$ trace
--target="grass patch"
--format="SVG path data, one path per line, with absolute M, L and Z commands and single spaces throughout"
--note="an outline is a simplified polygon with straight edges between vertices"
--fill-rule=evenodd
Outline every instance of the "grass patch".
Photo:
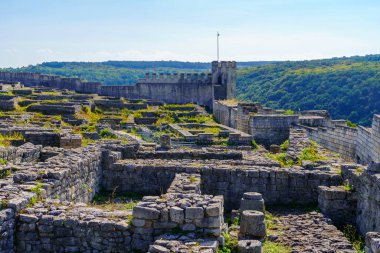
M 279 162 L 281 167 L 288 167 L 293 165 L 294 163 L 294 161 L 286 158 L 286 153 L 280 153 L 274 154 L 270 153 L 266 153 L 266 156 L 271 159 Z
M 24 136 L 21 133 L 17 132 L 13 132 L 13 133 L 8 135 L 4 135 L 0 134 L 0 147 L 9 147 L 11 145 L 11 141 L 16 140 L 25 140 Z
M 100 134 L 101 138 L 104 139 L 116 139 L 118 138 L 116 134 L 115 134 L 109 129 L 102 129 L 99 134 Z
M 95 195 L 92 202 L 92 205 L 109 211 L 116 210 L 132 210 L 134 206 L 136 206 L 137 202 L 141 200 L 143 196 L 139 194 L 128 192 L 120 194 L 116 194 L 115 189 L 113 192 L 103 191 L 100 192 Z
M 269 241 L 264 241 L 263 246 L 263 252 L 266 253 L 291 253 L 292 251 L 291 247 L 287 246 L 283 244 Z
M 327 160 L 327 157 L 324 156 L 318 152 L 318 146 L 316 142 L 314 141 L 310 141 L 310 143 L 309 147 L 304 148 L 299 158 L 298 157 L 299 163 L 299 165 L 302 160 L 306 160 L 314 162 L 320 160 Z
M 294 115 L 295 113 L 293 110 L 289 109 L 285 111 L 284 114 L 285 115 Z

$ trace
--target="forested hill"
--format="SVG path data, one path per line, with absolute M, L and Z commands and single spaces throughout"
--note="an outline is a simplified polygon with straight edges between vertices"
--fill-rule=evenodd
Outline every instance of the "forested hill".
M 165 73 L 182 72 L 208 72 L 211 68 L 211 63 L 197 62 L 162 61 L 109 61 L 105 62 L 50 62 L 19 68 L 0 69 L 4 71 L 29 72 L 37 72 L 45 74 L 57 75 L 71 77 L 78 77 L 84 80 L 93 81 L 98 81 L 108 85 L 131 84 L 135 83 L 138 78 L 144 77 L 146 72 L 161 72 Z M 257 61 L 255 62 L 241 62 L 237 63 L 238 67 L 256 66 L 273 63 L 275 62 Z
M 343 118 L 365 125 L 369 125 L 373 114 L 380 113 L 380 55 L 358 57 L 338 58 L 308 61 L 270 62 L 238 62 L 238 81 L 237 85 L 238 97 L 245 100 L 260 102 L 268 106 L 280 109 L 304 110 L 309 109 L 328 109 L 334 119 Z M 210 70 L 210 63 L 203 63 L 168 61 L 110 61 L 106 62 L 49 62 L 27 67 L 12 69 L 0 69 L 0 71 L 37 72 L 72 77 L 78 77 L 90 81 L 99 81 L 109 85 L 126 84 L 134 84 L 138 78 L 144 77 L 145 73 L 149 71 L 164 72 L 204 72 Z
M 239 98 L 248 101 L 256 101 L 273 108 L 298 110 L 317 109 L 327 109 L 334 119 L 347 119 L 359 124 L 370 125 L 373 114 L 380 114 L 380 55 L 371 55 L 370 56 L 343 58 L 337 58 L 322 60 L 283 62 L 268 65 L 244 68 L 238 70 L 238 82 L 237 89 Z

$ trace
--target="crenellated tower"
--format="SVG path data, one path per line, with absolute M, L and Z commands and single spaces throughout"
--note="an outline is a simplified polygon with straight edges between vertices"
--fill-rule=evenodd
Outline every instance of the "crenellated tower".
M 217 100 L 232 99 L 236 97 L 236 61 L 224 61 L 220 62 L 214 61 L 212 63 L 212 83 L 214 87 L 214 99 Z

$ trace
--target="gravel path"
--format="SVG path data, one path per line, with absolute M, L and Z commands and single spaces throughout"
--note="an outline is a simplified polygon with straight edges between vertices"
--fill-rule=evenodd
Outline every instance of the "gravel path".
M 337 252 L 342 253 L 356 253 L 356 252 L 352 245 L 344 236 L 342 232 L 338 230 L 335 226 L 331 224 L 331 220 L 325 217 L 320 213 L 314 211 L 308 212 L 293 209 L 291 210 L 280 209 L 272 211 L 271 213 L 279 218 L 274 221 L 280 229 L 280 232 L 276 235 L 271 235 L 268 239 L 273 241 L 280 242 L 291 247 L 293 253 L 309 252 L 318 253 L 333 253 Z

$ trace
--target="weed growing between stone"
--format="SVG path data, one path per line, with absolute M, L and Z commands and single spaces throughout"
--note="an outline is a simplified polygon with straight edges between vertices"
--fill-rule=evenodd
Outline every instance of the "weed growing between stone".
M 218 249 L 218 253 L 232 253 L 237 252 L 238 240 L 238 239 L 233 237 L 229 234 L 228 233 L 224 233 L 223 236 L 225 240 L 225 245 L 222 247 Z
M 282 144 L 280 145 L 281 149 L 281 152 L 276 154 L 268 153 L 267 152 L 266 156 L 271 159 L 279 162 L 281 167 L 289 167 L 295 165 L 301 165 L 302 161 L 305 160 L 313 162 L 324 160 L 328 159 L 318 151 L 318 146 L 316 142 L 314 141 L 310 141 L 310 145 L 302 150 L 300 157 L 299 156 L 295 162 L 291 159 L 287 157 L 287 153 L 286 152 L 289 146 L 289 139 Z
M 364 253 L 364 249 L 365 243 L 364 238 L 362 237 L 354 226 L 347 224 L 342 229 L 342 231 L 344 235 L 353 245 L 357 253 Z

